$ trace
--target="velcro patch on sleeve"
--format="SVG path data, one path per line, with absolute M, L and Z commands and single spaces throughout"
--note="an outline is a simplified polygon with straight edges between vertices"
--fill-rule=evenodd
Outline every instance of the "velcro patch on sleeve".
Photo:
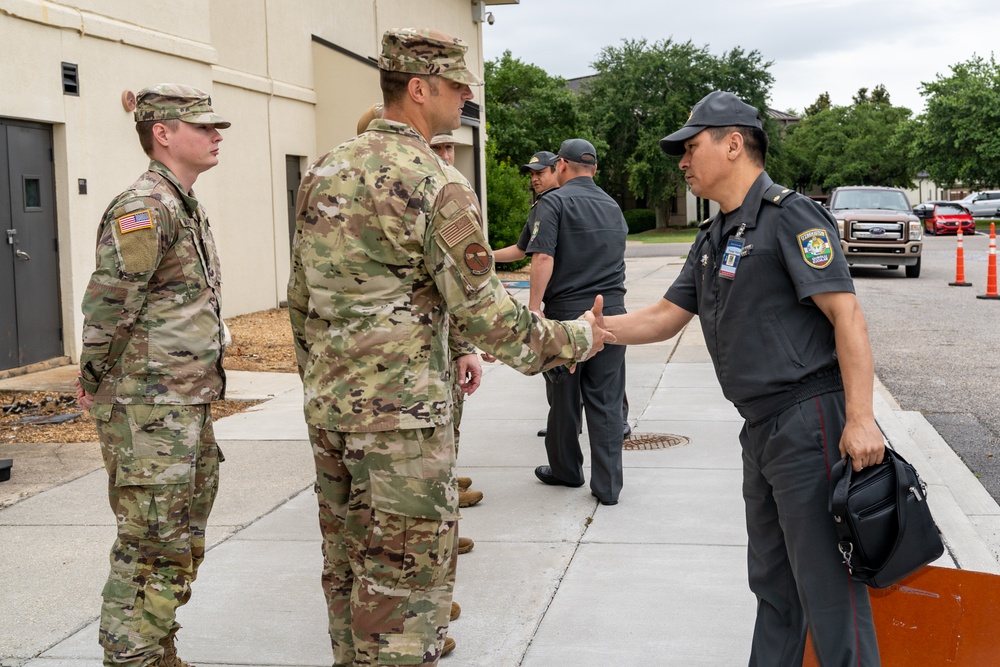
M 118 257 L 120 274 L 124 276 L 132 276 L 147 273 L 155 269 L 159 259 L 159 235 L 154 225 L 154 213 L 149 209 L 142 210 L 116 217 L 112 225 L 114 240 Z
M 152 215 L 150 209 L 146 209 L 121 216 L 117 218 L 117 224 L 121 234 L 125 234 L 139 230 L 146 229 L 151 229 L 153 226 Z
M 440 235 L 442 239 L 450 249 L 461 241 L 477 231 L 479 228 L 477 223 L 468 212 L 467 212 L 450 222 L 441 230 Z
M 826 230 L 821 228 L 813 228 L 796 235 L 805 263 L 812 268 L 823 269 L 830 265 L 833 255 L 833 249 Z
M 480 276 L 488 274 L 493 264 L 493 258 L 488 249 L 481 244 L 476 242 L 471 242 L 465 249 L 464 253 L 465 265 L 474 276 Z

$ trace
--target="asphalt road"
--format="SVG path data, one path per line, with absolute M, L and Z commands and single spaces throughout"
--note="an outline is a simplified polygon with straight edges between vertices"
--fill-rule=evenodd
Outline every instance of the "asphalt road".
M 903 409 L 921 412 L 982 482 L 991 495 L 1000 502 L 1000 300 L 983 300 L 975 297 L 986 292 L 988 235 L 964 236 L 965 279 L 973 287 L 950 287 L 956 276 L 956 240 L 954 236 L 926 237 L 920 278 L 906 279 L 903 268 L 895 270 L 857 266 L 852 268 L 856 289 L 867 319 L 877 375 Z M 690 244 L 628 244 L 626 256 L 665 256 L 686 254 Z
M 983 483 L 992 496 L 1000 502 L 1000 386 L 1000 301 L 975 298 L 986 293 L 988 235 L 965 236 L 964 269 L 966 282 L 974 283 L 972 287 L 949 287 L 956 277 L 956 240 L 954 236 L 926 237 L 920 278 L 906 279 L 902 268 L 894 271 L 879 268 L 853 267 L 854 282 L 868 322 L 877 375 L 904 409 L 921 412 Z

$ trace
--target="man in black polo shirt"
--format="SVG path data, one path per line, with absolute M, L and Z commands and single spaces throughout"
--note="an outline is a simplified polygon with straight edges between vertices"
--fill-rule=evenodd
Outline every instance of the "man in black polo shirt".
M 852 580 L 837 547 L 838 538 L 828 507 L 830 467 L 844 455 L 849 455 L 855 470 L 882 462 L 885 444 L 873 415 L 873 361 L 865 323 L 832 216 L 810 199 L 773 183 L 764 170 L 768 141 L 756 109 L 727 92 L 715 91 L 696 104 L 685 127 L 659 141 L 664 152 L 677 157 L 693 194 L 718 202 L 721 212 L 702 226 L 680 274 L 660 301 L 622 317 L 610 317 L 598 324 L 613 331 L 622 345 L 664 341 L 675 335 L 697 314 L 723 392 L 746 420 L 740 436 L 748 539 L 748 580 L 759 602 L 749 662 L 751 667 L 800 667 L 808 628 L 820 665 L 877 666 L 879 655 L 866 585 Z
M 532 254 L 529 309 L 541 314 L 544 300 L 544 316 L 573 319 L 591 307 L 597 295 L 604 295 L 604 314 L 624 314 L 625 274 L 624 252 L 628 226 L 617 203 L 593 182 L 597 164 L 595 147 L 584 139 L 570 139 L 562 143 L 557 156 L 556 173 L 560 187 L 547 193 L 534 208 L 534 226 L 525 252 Z M 604 505 L 616 505 L 622 486 L 622 406 L 625 387 L 625 347 L 611 345 L 553 384 L 545 441 L 549 465 L 536 467 L 535 474 L 545 484 L 578 487 L 584 485 L 583 457 L 579 442 L 581 400 L 586 414 L 591 452 L 591 491 Z

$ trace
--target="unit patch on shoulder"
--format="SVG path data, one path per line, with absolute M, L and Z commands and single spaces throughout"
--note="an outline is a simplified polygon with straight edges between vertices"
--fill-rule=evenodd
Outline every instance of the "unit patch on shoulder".
M 530 239 L 533 240 L 537 237 L 540 227 L 540 223 L 539 221 L 535 221 L 532 230 Z
M 466 212 L 443 228 L 440 233 L 442 240 L 447 244 L 449 248 L 453 247 L 462 240 L 477 231 L 478 227 L 476 222 L 470 214 Z
M 825 268 L 830 264 L 833 257 L 833 249 L 830 243 L 827 230 L 820 228 L 813 228 L 796 235 L 805 263 L 814 268 L 821 269 Z
M 475 242 L 470 244 L 465 248 L 464 255 L 465 264 L 473 275 L 480 276 L 487 274 L 490 270 L 492 266 L 492 256 L 487 248 L 480 244 Z
M 149 209 L 142 210 L 127 214 L 117 218 L 117 224 L 121 234 L 125 234 L 143 229 L 149 229 L 153 228 L 153 224 L 151 212 Z

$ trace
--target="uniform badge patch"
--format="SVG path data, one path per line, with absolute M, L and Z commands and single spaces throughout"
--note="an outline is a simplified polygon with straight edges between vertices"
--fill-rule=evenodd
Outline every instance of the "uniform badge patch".
M 478 243 L 470 243 L 466 248 L 464 252 L 465 263 L 473 275 L 480 276 L 487 274 L 490 270 L 492 266 L 492 257 L 489 251 L 482 245 Z
M 827 230 L 818 228 L 808 230 L 797 235 L 798 242 L 806 264 L 814 268 L 820 269 L 825 268 L 829 265 L 833 257 L 833 249 L 829 240 Z
M 540 222 L 536 221 L 533 226 L 530 239 L 533 240 L 536 238 L 539 231 L 540 226 Z
M 478 228 L 477 224 L 470 215 L 467 213 L 462 215 L 441 230 L 441 237 L 449 248 L 453 247 L 460 241 L 476 231 Z
M 116 219 L 121 234 L 125 234 L 143 229 L 149 229 L 154 228 L 150 209 L 146 209 L 127 214 Z

